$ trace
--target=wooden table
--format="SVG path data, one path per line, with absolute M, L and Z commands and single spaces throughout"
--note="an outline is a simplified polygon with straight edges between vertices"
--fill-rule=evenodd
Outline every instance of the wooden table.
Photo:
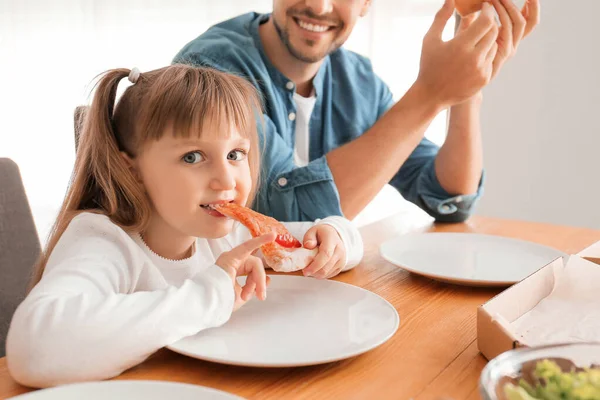
M 395 336 L 382 346 L 361 356 L 338 362 L 313 367 L 270 369 L 235 367 L 200 361 L 165 350 L 161 350 L 142 364 L 126 372 L 116 379 L 165 380 L 192 383 L 220 389 L 251 399 L 411 399 L 420 400 L 445 398 L 460 399 L 479 399 L 478 380 L 486 361 L 478 351 L 476 343 L 476 308 L 498 293 L 497 289 L 468 288 L 441 283 L 409 273 L 383 260 L 378 253 L 378 244 L 396 235 L 409 232 L 474 232 L 518 238 L 550 246 L 569 253 L 576 253 L 600 239 L 600 231 L 527 222 L 506 220 L 475 216 L 463 224 L 433 224 L 429 217 L 410 217 L 405 214 L 399 214 L 391 218 L 361 228 L 365 243 L 365 256 L 363 262 L 355 269 L 335 279 L 362 287 L 381 295 L 396 307 L 401 319 L 400 327 Z M 30 391 L 12 380 L 7 371 L 6 361 L 3 357 L 0 361 L 0 399 Z

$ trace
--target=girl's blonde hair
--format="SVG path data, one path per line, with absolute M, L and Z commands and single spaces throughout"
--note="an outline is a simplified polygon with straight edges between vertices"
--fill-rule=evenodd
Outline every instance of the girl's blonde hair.
M 256 193 L 259 176 L 259 158 L 257 120 L 262 114 L 262 104 L 255 88 L 243 78 L 208 68 L 178 64 L 140 74 L 136 83 L 127 88 L 115 106 L 117 88 L 121 79 L 128 77 L 131 71 L 127 69 L 114 69 L 103 74 L 96 85 L 91 105 L 85 114 L 74 168 L 66 195 L 56 221 L 50 233 L 47 246 L 34 269 L 30 289 L 39 282 L 49 257 L 55 246 L 74 216 L 83 211 L 105 214 L 116 224 L 129 232 L 142 232 L 147 225 L 151 212 L 150 203 L 141 184 L 136 180 L 121 153 L 134 157 L 147 141 L 160 139 L 167 130 L 181 137 L 198 136 L 206 128 L 212 128 L 218 134 L 229 135 L 233 128 L 242 136 L 250 139 L 251 146 L 248 158 L 253 183 L 248 203 L 252 202 Z

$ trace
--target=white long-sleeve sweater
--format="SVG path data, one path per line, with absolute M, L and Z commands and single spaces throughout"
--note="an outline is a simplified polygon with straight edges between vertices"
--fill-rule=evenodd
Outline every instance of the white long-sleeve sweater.
M 222 325 L 231 317 L 234 301 L 234 293 L 230 277 L 214 263 L 219 255 L 250 239 L 250 233 L 236 222 L 232 233 L 221 239 L 198 239 L 192 257 L 177 261 L 165 259 L 152 252 L 137 235 L 130 235 L 103 215 L 83 213 L 74 218 L 58 242 L 48 261 L 43 277 L 15 312 L 7 337 L 7 360 L 9 371 L 15 380 L 26 386 L 45 387 L 74 382 L 111 378 L 140 363 L 160 348 L 205 329 Z M 347 252 L 346 270 L 360 263 L 363 253 L 362 239 L 356 228 L 348 221 L 340 217 L 329 217 L 317 223 L 333 225 L 340 234 Z M 300 240 L 314 223 L 285 223 L 286 227 Z

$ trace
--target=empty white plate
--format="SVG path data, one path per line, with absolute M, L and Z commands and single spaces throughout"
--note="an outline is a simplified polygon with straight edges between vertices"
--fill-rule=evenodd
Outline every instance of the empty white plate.
M 380 253 L 384 259 L 408 271 L 442 281 L 458 284 L 476 286 L 506 286 L 516 283 L 556 259 L 567 254 L 552 248 L 526 241 L 496 236 L 464 233 L 426 233 L 422 234 L 409 234 L 397 237 L 381 244 Z
M 188 400 L 243 400 L 242 398 L 217 390 L 196 385 L 159 381 L 106 381 L 71 384 L 32 392 L 11 398 L 11 400 L 101 400 L 163 400 L 167 399 Z
M 378 295 L 358 287 L 334 281 L 292 276 L 272 275 L 265 302 L 254 299 L 233 314 L 231 319 L 221 327 L 205 330 L 196 335 L 183 339 L 167 348 L 190 357 L 227 364 L 260 367 L 287 367 L 313 365 L 336 361 L 358 355 L 381 345 L 395 333 L 399 325 L 399 317 L 394 307 Z

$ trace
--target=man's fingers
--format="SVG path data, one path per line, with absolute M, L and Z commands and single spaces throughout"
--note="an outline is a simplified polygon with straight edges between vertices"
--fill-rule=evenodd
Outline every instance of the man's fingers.
M 455 5 L 454 0 L 445 0 L 445 1 L 442 7 L 436 14 L 433 22 L 427 34 L 427 37 L 441 39 L 444 30 L 449 20 L 453 15 L 455 9 Z
M 527 0 L 525 7 L 524 5 L 523 15 L 525 16 L 527 23 L 524 33 L 523 37 L 528 36 L 531 32 L 540 22 L 540 0 Z
M 498 51 L 498 47 L 497 43 L 494 43 L 486 55 L 485 64 L 492 63 L 493 63 L 496 57 Z
M 460 18 L 460 23 L 457 32 L 462 32 L 471 26 L 473 22 L 477 19 L 477 13 L 472 13 Z
M 498 36 L 498 41 L 500 45 L 512 50 L 513 44 L 513 23 L 509 14 L 507 10 L 499 0 L 492 0 L 492 1 L 500 22 L 500 30 Z
M 492 6 L 488 2 L 484 2 L 481 11 L 474 22 L 467 28 L 461 32 L 458 33 L 455 38 L 463 41 L 466 45 L 475 47 L 476 44 L 488 33 L 490 29 L 493 29 L 496 23 Z
M 476 50 L 482 54 L 482 58 L 486 56 L 489 52 L 491 48 L 495 45 L 498 37 L 498 28 L 491 28 L 488 32 L 475 46 Z
M 524 17 L 521 13 L 512 0 L 500 0 L 504 6 L 509 15 L 512 22 L 512 38 L 513 42 L 512 44 L 514 48 L 517 48 L 520 41 L 523 37 L 527 23 Z

